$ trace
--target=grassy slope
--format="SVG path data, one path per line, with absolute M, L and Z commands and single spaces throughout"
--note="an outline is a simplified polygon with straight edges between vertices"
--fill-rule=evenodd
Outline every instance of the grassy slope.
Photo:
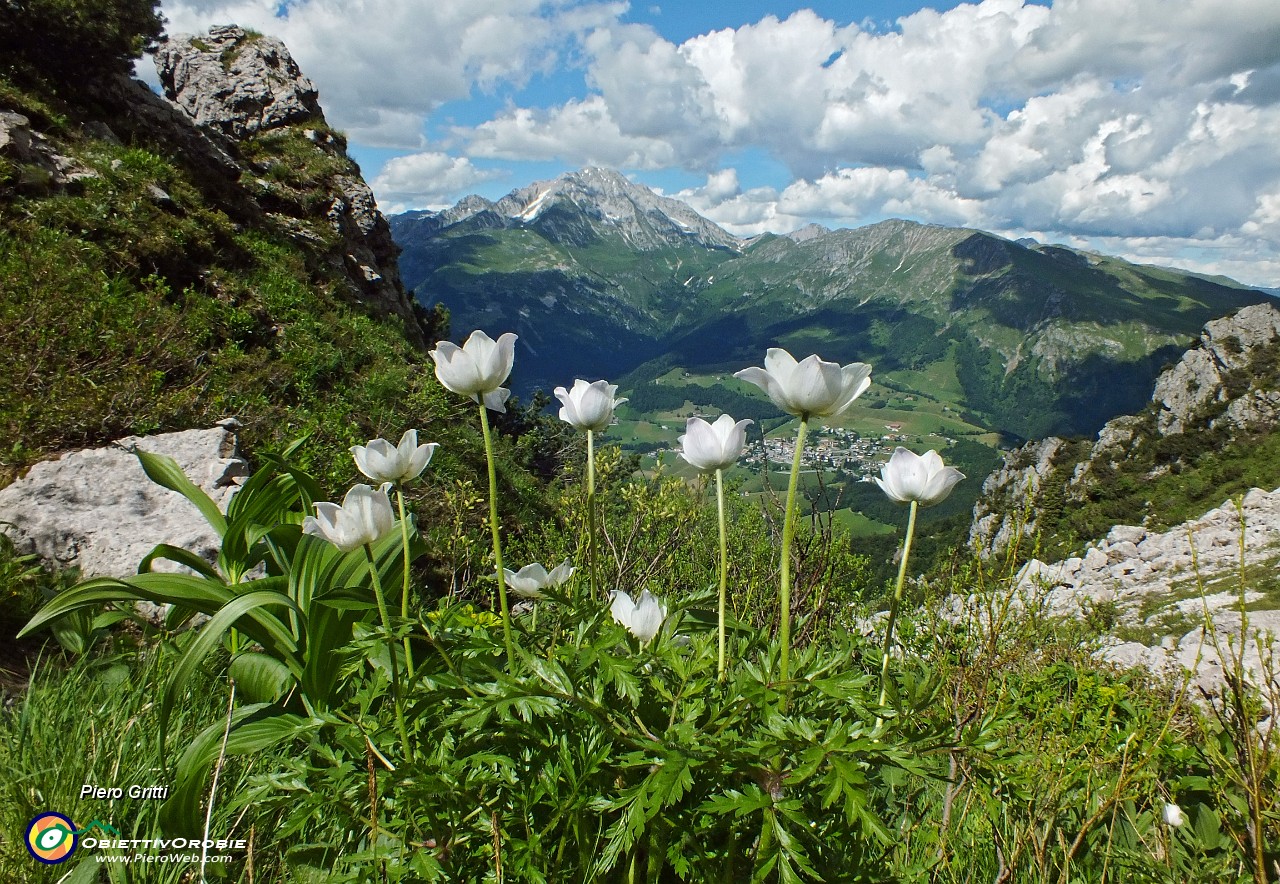
M 0 159 L 0 349 L 15 370 L 0 375 L 0 482 L 10 481 L 31 463 L 63 449 L 100 444 L 121 436 L 205 425 L 232 414 L 242 419 L 247 445 L 274 447 L 310 433 L 302 458 L 334 482 L 347 482 L 353 472 L 341 454 L 353 443 L 415 425 L 450 448 L 475 451 L 474 435 L 456 429 L 455 408 L 435 383 L 427 356 L 408 342 L 402 323 L 363 306 L 350 295 L 343 268 L 329 260 L 323 213 L 306 214 L 324 204 L 323 176 L 355 168 L 344 156 L 320 152 L 295 129 L 274 132 L 241 146 L 242 152 L 268 170 L 266 199 L 301 216 L 307 237 L 291 236 L 268 219 L 245 190 L 228 203 L 224 182 L 214 182 L 161 137 L 137 137 L 127 146 L 86 136 L 81 125 L 90 119 L 112 123 L 120 108 L 77 106 L 32 83 L 0 78 L 0 106 L 25 114 L 57 149 L 95 172 L 78 192 L 31 185 L 29 170 Z

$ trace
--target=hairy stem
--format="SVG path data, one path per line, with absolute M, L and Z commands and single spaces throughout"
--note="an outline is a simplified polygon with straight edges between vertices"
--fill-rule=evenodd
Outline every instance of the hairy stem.
M 397 499 L 401 524 L 403 555 L 403 580 L 400 612 L 402 619 L 407 619 L 409 614 L 410 569 L 411 559 L 408 524 L 403 491 L 399 483 L 397 483 Z M 409 636 L 405 635 L 403 642 L 406 665 L 406 673 L 409 679 L 414 679 L 415 671 Z
M 596 520 L 595 467 L 594 434 L 592 430 L 587 429 L 587 498 L 588 520 L 587 530 L 588 564 L 588 583 L 592 599 L 596 599 L 597 585 L 596 560 Z
M 411 750 L 401 702 L 397 655 L 393 640 L 388 640 L 388 651 L 390 666 L 392 695 L 398 734 L 401 740 L 405 757 L 409 756 Z M 392 629 L 381 581 L 370 544 L 364 544 L 364 549 L 369 567 L 376 601 L 384 631 L 391 637 Z
M 506 589 L 505 576 L 501 551 L 497 501 L 498 491 L 495 458 L 486 406 L 482 402 L 479 407 L 483 438 L 486 452 L 489 484 L 489 501 L 490 521 L 496 576 L 507 657 L 508 670 L 514 666 L 515 657 L 511 631 L 510 612 Z
M 888 670 L 893 641 L 894 626 L 901 605 L 908 562 L 912 544 L 918 507 L 918 502 L 912 499 L 910 506 L 908 524 L 893 597 L 887 622 L 885 640 L 881 664 L 881 691 L 879 697 L 879 705 L 883 706 L 887 699 L 888 687 Z
M 723 481 L 723 469 L 717 469 L 715 474 L 717 495 L 717 509 L 719 529 L 720 574 L 718 616 L 718 679 L 724 680 L 726 667 L 726 617 L 728 570 L 727 535 Z
M 787 495 L 782 540 L 780 571 L 780 603 L 781 679 L 784 683 L 789 680 L 789 662 L 791 638 L 791 549 L 795 528 L 795 506 L 802 455 L 808 420 L 807 416 L 802 416 L 798 429 Z

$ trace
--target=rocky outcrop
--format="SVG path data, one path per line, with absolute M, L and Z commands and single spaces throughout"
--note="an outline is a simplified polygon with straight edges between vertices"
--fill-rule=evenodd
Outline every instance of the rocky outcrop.
M 1032 560 L 1025 565 L 1016 579 L 1014 594 L 1019 604 L 1061 617 L 1102 618 L 1109 629 L 1151 636 L 1150 643 L 1113 638 L 1105 641 L 1098 658 L 1126 667 L 1144 666 L 1162 673 L 1191 672 L 1194 688 L 1210 696 L 1221 693 L 1236 656 L 1251 683 L 1280 698 L 1280 672 L 1271 662 L 1280 663 L 1280 610 L 1246 610 L 1265 602 L 1266 579 L 1250 584 L 1249 573 L 1271 573 L 1280 561 L 1280 489 L 1269 492 L 1254 488 L 1238 504 L 1230 500 L 1201 517 L 1164 532 L 1152 532 L 1140 526 L 1115 526 L 1103 540 L 1089 546 L 1084 555 L 1053 563 Z
M 1083 554 L 1050 564 L 1033 559 L 1023 566 L 1016 583 L 1019 591 L 1037 587 L 1044 591 L 1039 599 L 1048 613 L 1067 616 L 1083 616 L 1100 604 L 1114 605 L 1116 621 L 1123 625 L 1143 625 L 1156 628 L 1169 611 L 1160 601 L 1174 598 L 1173 610 L 1183 613 L 1199 612 L 1202 601 L 1196 588 L 1198 580 L 1214 586 L 1216 581 L 1229 580 L 1243 561 L 1246 568 L 1280 560 L 1280 489 L 1271 492 L 1255 489 L 1243 497 L 1240 507 L 1230 500 L 1199 518 L 1159 533 L 1140 526 L 1114 526 L 1105 538 L 1088 546 Z M 1188 594 L 1192 601 L 1189 608 L 1177 597 Z M 1228 592 L 1227 605 L 1239 600 Z
M 1280 338 L 1280 312 L 1270 304 L 1260 304 L 1244 308 L 1234 315 L 1207 323 L 1198 347 L 1187 352 L 1177 365 L 1165 372 L 1157 379 L 1152 399 L 1157 407 L 1157 426 L 1161 435 L 1180 433 L 1190 428 L 1199 414 L 1212 403 L 1226 401 L 1231 395 L 1226 383 L 1230 374 L 1248 369 L 1251 354 Z M 1273 421 L 1276 412 L 1272 400 L 1275 391 L 1268 391 L 1271 395 L 1239 407 L 1227 419 L 1236 426 L 1261 420 Z
M 138 564 L 157 544 L 167 543 L 188 549 L 211 562 L 216 560 L 221 540 L 190 501 L 148 480 L 133 452 L 138 449 L 174 457 L 187 475 L 223 509 L 248 473 L 248 465 L 236 452 L 235 420 L 227 420 L 212 428 L 121 439 L 108 447 L 71 452 L 34 466 L 27 475 L 0 490 L 0 527 L 22 553 L 34 553 L 58 568 L 78 567 L 83 577 L 108 576 L 121 577 L 136 573 Z M 171 563 L 159 562 L 158 571 Z
M 0 158 L 13 164 L 18 170 L 16 183 L 19 190 L 29 193 L 44 193 L 75 188 L 79 183 L 88 178 L 96 177 L 96 173 L 69 157 L 59 154 L 42 135 L 32 130 L 29 119 L 24 115 L 0 109 Z
M 1027 503 L 1035 501 L 1053 469 L 1056 457 L 1062 453 L 1066 443 L 1058 437 L 1050 437 L 1042 441 L 1031 443 L 1008 456 L 1000 468 L 987 477 L 982 486 L 982 496 L 975 508 L 969 539 L 971 546 L 987 555 L 1004 551 L 1019 537 L 1033 537 L 1037 528 L 1036 510 Z
M 1143 668 L 1179 679 L 1188 676 L 1192 699 L 1214 701 L 1221 696 L 1229 680 L 1239 669 L 1248 685 L 1258 691 L 1269 712 L 1274 713 L 1276 701 L 1280 698 L 1280 672 L 1275 664 L 1280 655 L 1280 611 L 1272 610 L 1246 612 L 1243 616 L 1234 610 L 1218 610 L 1206 626 L 1197 626 L 1184 634 L 1167 636 L 1157 645 L 1149 646 L 1141 642 L 1115 639 L 1104 642 L 1095 654 L 1096 659 L 1127 669 Z
M 322 119 L 316 86 L 306 79 L 283 43 L 275 38 L 250 33 L 234 25 L 212 27 L 206 36 L 181 35 L 162 43 L 156 54 L 156 64 L 165 93 L 199 126 L 211 128 L 237 139 L 290 124 Z
M 305 247 L 318 252 L 349 280 L 354 297 L 402 318 L 409 339 L 423 348 L 427 344 L 415 314 L 413 302 L 402 283 L 397 260 L 400 251 L 369 187 L 347 154 L 345 138 L 327 126 L 314 85 L 304 76 L 282 42 L 229 25 L 214 27 L 204 36 L 180 35 L 164 41 L 156 52 L 156 65 L 168 99 L 212 141 L 230 146 L 241 180 L 251 188 L 272 222 Z
M 1055 498 L 1064 507 L 1084 499 L 1114 466 L 1150 448 L 1155 440 L 1216 430 L 1226 439 L 1240 433 L 1270 430 L 1280 417 L 1280 309 L 1266 302 L 1245 307 L 1232 316 L 1207 322 L 1197 345 L 1157 378 L 1146 413 L 1115 418 L 1104 426 L 1091 446 L 1085 443 L 1069 443 L 1054 437 L 1028 444 L 1006 456 L 1004 465 L 985 481 L 981 498 L 975 506 L 969 544 L 984 558 L 1004 552 L 1019 532 L 1030 538 L 1040 527 L 1046 498 Z M 1152 465 L 1151 479 L 1169 467 Z
M 1124 668 L 1141 666 L 1179 677 L 1188 674 L 1194 697 L 1218 697 L 1237 667 L 1272 705 L 1280 700 L 1280 611 L 1267 609 L 1269 581 L 1254 575 L 1272 573 L 1280 562 L 1280 491 L 1254 489 L 1237 502 L 1231 500 L 1195 519 L 1160 532 L 1146 525 L 1118 525 L 1079 554 L 1057 561 L 1030 560 L 1017 575 L 1013 593 L 1015 606 L 1053 616 L 1087 619 L 1109 632 L 1096 656 Z M 1005 552 L 1020 535 L 1033 536 L 1053 508 L 1066 509 L 1119 473 L 1119 464 L 1136 464 L 1152 480 L 1174 465 L 1145 455 L 1160 446 L 1167 452 L 1204 450 L 1191 434 L 1207 434 L 1219 441 L 1274 428 L 1280 410 L 1280 309 L 1263 303 L 1206 324 L 1199 343 L 1157 379 L 1149 408 L 1141 415 L 1119 417 L 1106 424 L 1092 444 L 1050 438 L 1009 453 L 1003 466 L 986 480 L 971 531 L 971 543 L 984 556 Z M 952 599 L 952 616 L 966 611 L 967 600 Z

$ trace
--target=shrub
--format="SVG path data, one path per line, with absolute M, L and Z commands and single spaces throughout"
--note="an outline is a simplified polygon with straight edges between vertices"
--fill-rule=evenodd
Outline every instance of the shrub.
M 164 30 L 158 0 L 3 0 L 0 6 L 0 62 L 29 76 L 48 77 L 65 82 L 76 83 L 90 77 L 101 77 L 104 71 L 129 72 L 132 61 L 154 46 Z

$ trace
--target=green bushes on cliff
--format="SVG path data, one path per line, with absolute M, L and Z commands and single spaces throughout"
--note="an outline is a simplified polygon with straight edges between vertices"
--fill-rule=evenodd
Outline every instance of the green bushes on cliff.
M 111 71 L 125 72 L 130 69 L 132 61 L 154 46 L 164 27 L 158 0 L 3 0 L 0 4 L 0 65 L 24 76 L 70 84 Z

